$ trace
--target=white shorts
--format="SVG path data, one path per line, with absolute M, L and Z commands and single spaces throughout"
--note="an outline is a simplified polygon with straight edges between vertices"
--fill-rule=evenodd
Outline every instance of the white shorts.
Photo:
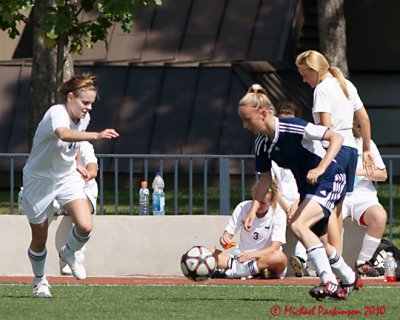
M 74 200 L 87 198 L 84 189 L 85 181 L 78 175 L 73 174 L 60 180 L 44 179 L 31 176 L 28 174 L 24 173 L 23 180 L 23 184 L 24 188 L 22 206 L 25 213 L 30 223 L 35 224 L 41 224 L 54 214 L 53 205 L 53 201 L 57 200 L 61 207 Z
M 360 219 L 367 209 L 373 206 L 377 205 L 381 206 L 378 199 L 376 195 L 371 193 L 352 193 L 351 195 L 347 195 L 344 200 L 342 211 L 342 218 L 343 220 L 349 217 L 356 221 L 359 225 L 364 226 L 366 225 L 360 224 Z

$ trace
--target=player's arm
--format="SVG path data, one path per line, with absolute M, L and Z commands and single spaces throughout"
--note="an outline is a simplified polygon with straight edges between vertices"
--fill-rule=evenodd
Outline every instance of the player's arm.
M 372 174 L 368 174 L 367 170 L 364 168 L 357 168 L 356 173 L 357 176 L 362 176 L 367 178 L 370 180 L 374 181 L 383 182 L 387 180 L 387 172 L 386 168 L 380 169 L 375 169 Z
M 256 216 L 256 213 L 261 203 L 265 197 L 272 183 L 271 171 L 261 172 L 259 182 L 255 189 L 251 208 L 246 216 L 243 220 L 243 226 L 246 231 L 249 231 Z
M 326 131 L 322 139 L 329 142 L 329 146 L 324 156 L 316 168 L 309 170 L 307 177 L 307 181 L 312 184 L 316 183 L 319 176 L 321 176 L 325 171 L 339 151 L 343 143 L 343 138 L 341 135 L 330 130 L 326 130 Z
M 106 129 L 100 132 L 90 132 L 74 130 L 66 127 L 60 127 L 55 130 L 56 136 L 60 139 L 65 142 L 70 142 L 91 141 L 103 139 L 111 139 L 116 138 L 120 135 L 113 129 Z
M 328 128 L 332 128 L 331 115 L 329 112 L 319 112 L 320 122 L 317 124 L 324 126 Z
M 371 131 L 370 120 L 367 112 L 364 106 L 363 106 L 354 113 L 360 125 L 361 135 L 363 142 L 363 168 L 367 171 L 368 175 L 371 175 L 375 169 L 373 158 L 371 151 L 370 143 L 371 135 Z

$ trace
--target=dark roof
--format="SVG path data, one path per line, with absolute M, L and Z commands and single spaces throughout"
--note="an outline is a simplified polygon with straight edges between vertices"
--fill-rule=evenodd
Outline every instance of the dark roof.
M 114 66 L 76 66 L 76 73 L 93 72 L 97 78 L 96 82 L 100 90 L 100 98 L 95 104 L 91 114 L 92 120 L 88 130 L 101 130 L 107 128 L 115 128 L 122 134 L 116 141 L 104 141 L 95 143 L 96 153 L 128 153 L 143 154 L 150 153 L 189 154 L 252 154 L 253 138 L 249 132 L 243 129 L 241 121 L 237 114 L 238 101 L 245 93 L 250 84 L 257 81 L 268 88 L 272 101 L 278 101 L 284 97 L 304 104 L 308 98 L 304 95 L 304 87 L 296 71 L 288 69 L 278 70 L 262 63 L 237 63 L 221 66 L 202 65 L 181 67 L 171 66 L 140 66 L 132 65 L 128 67 Z M 28 120 L 28 86 L 30 69 L 22 66 L 0 66 L 0 72 L 9 76 L 1 79 L 0 88 L 7 88 L 3 95 L 2 104 L 1 133 L 3 137 L 0 152 L 27 152 Z M 280 89 L 290 88 L 283 94 Z
M 109 46 L 107 50 L 103 43 L 96 45 L 96 50 L 86 50 L 82 56 L 74 56 L 75 61 L 99 61 L 108 62 L 127 61 L 139 63 L 168 62 L 216 62 L 258 60 L 278 61 L 287 59 L 288 41 L 292 32 L 293 23 L 299 1 L 293 0 L 228 0 L 164 0 L 161 6 L 152 6 L 138 9 L 133 30 L 128 34 L 124 33 L 118 25 L 111 28 L 109 35 Z

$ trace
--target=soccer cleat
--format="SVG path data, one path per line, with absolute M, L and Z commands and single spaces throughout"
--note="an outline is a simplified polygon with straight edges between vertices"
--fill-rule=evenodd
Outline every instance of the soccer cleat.
M 301 261 L 297 256 L 292 256 L 289 258 L 289 262 L 294 272 L 296 277 L 303 277 L 304 275 L 303 263 Z
M 347 297 L 346 292 L 340 285 L 327 281 L 329 282 L 323 282 L 319 285 L 313 288 L 309 291 L 309 294 L 317 300 L 320 301 L 328 297 L 331 298 L 339 300 L 344 299 Z
M 35 285 L 34 284 L 33 292 L 36 298 L 51 298 L 52 296 L 50 292 L 50 289 L 51 287 L 47 281 L 48 280 L 44 280 Z
M 72 273 L 71 269 L 68 264 L 67 264 L 62 260 L 60 258 L 60 274 L 63 275 L 72 275 Z
M 358 290 L 363 287 L 363 282 L 361 277 L 360 274 L 356 273 L 355 274 L 355 281 L 351 284 L 346 284 L 340 283 L 340 285 L 346 293 L 346 297 L 348 297 L 354 290 Z
M 78 258 L 75 252 L 69 255 L 65 252 L 66 248 L 64 245 L 59 251 L 59 255 L 60 259 L 67 263 L 71 270 L 73 276 L 79 280 L 82 280 L 86 278 L 86 272 L 82 259 Z
M 211 278 L 216 279 L 222 279 L 226 278 L 225 271 L 224 269 L 215 269 L 215 270 L 212 275 Z
M 380 275 L 378 271 L 373 266 L 371 262 L 365 262 L 364 264 L 356 265 L 356 269 L 358 274 L 369 277 L 379 277 Z
M 63 275 L 72 275 L 72 273 L 71 269 L 67 263 L 63 260 L 61 259 L 59 260 L 60 270 L 60 274 Z M 78 261 L 82 264 L 83 264 L 84 260 L 84 255 L 85 247 L 82 247 L 82 249 L 78 251 L 75 252 L 75 256 Z
M 261 273 L 262 273 L 262 277 L 265 279 L 272 279 L 273 277 L 273 273 L 268 268 L 264 269 Z

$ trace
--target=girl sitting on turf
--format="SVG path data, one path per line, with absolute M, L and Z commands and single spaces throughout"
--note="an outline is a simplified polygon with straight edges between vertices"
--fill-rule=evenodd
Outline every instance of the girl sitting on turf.
M 221 246 L 226 248 L 233 244 L 232 238 L 240 229 L 240 240 L 239 245 L 240 253 L 235 264 L 233 256 L 226 252 L 215 249 L 211 249 L 216 260 L 217 265 L 217 269 L 223 270 L 222 277 L 231 278 L 253 277 L 260 274 L 265 278 L 282 278 L 286 275 L 287 257 L 282 251 L 281 245 L 286 242 L 286 216 L 282 209 L 277 205 L 277 184 L 273 182 L 260 205 L 257 211 L 253 229 L 249 232 L 244 230 L 242 221 L 252 205 L 252 200 L 243 201 L 237 205 L 220 239 Z M 252 194 L 254 197 L 254 191 L 258 183 L 253 186 Z M 243 264 L 243 268 L 237 268 L 238 264 Z

